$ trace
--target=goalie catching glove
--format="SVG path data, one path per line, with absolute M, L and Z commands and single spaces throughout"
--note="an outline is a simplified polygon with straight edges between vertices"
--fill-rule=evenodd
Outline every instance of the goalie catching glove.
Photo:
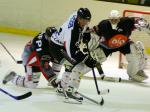
M 139 31 L 146 31 L 147 33 L 150 33 L 150 26 L 149 23 L 147 22 L 147 20 L 144 19 L 144 18 L 139 18 L 136 20 L 135 27 L 136 27 L 136 29 L 138 29 Z M 148 31 L 148 32 L 147 32 Z

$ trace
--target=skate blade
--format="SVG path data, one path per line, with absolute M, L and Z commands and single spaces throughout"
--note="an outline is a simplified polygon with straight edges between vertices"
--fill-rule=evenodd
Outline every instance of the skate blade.
M 75 99 L 69 98 L 65 98 L 64 101 L 64 103 L 73 104 L 82 104 L 82 101 L 79 101 Z

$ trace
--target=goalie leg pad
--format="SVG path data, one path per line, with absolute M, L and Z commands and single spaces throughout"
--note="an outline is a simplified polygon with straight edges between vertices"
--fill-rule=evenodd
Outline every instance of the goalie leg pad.
M 137 74 L 130 76 L 131 79 L 138 82 L 141 82 L 147 79 L 148 77 L 143 70 L 139 70 L 137 73 Z
M 146 65 L 146 62 L 147 58 L 144 52 L 144 48 L 142 43 L 138 41 L 139 42 L 133 43 L 131 44 L 130 47 L 131 52 L 130 53 L 125 55 L 128 62 L 127 71 L 128 74 L 130 78 L 132 78 L 136 80 L 138 78 L 133 78 L 136 76 L 134 75 L 139 75 L 139 73 L 137 73 L 141 70 L 145 70 L 144 69 Z M 143 79 L 145 79 L 144 77 Z

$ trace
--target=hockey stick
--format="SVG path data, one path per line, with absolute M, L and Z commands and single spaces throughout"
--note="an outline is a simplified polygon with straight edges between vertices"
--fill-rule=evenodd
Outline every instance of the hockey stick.
M 15 63 L 20 64 L 22 64 L 22 61 L 20 59 L 19 61 L 14 58 L 14 57 L 9 51 L 4 44 L 0 42 L 1 45 L 11 57 L 15 62 Z
M 61 50 L 61 53 L 67 61 L 73 65 L 75 65 L 77 63 L 76 60 L 70 58 L 66 52 L 67 51 Z
M 32 94 L 32 92 L 28 92 L 22 95 L 18 96 L 13 95 L 10 93 L 6 91 L 1 88 L 0 87 L 0 91 L 4 93 L 12 98 L 16 100 L 20 100 L 30 97 Z
M 107 81 L 114 82 L 121 82 L 125 79 L 123 79 L 119 77 L 110 77 L 103 75 L 104 76 L 97 77 L 97 80 Z M 84 76 L 85 79 L 89 79 L 90 80 L 91 79 L 92 81 L 92 78 L 87 76 Z
M 102 77 L 97 79 L 100 80 L 98 79 L 105 81 L 117 82 L 128 83 L 137 82 L 129 79 L 124 79 L 120 77 L 111 77 L 103 75 L 105 76 Z
M 104 72 L 102 68 L 100 63 L 97 62 L 96 67 L 101 77 L 103 75 L 104 73 Z
M 97 80 L 107 81 L 112 82 L 117 82 L 122 83 L 120 82 L 125 83 L 130 83 L 135 82 L 135 81 L 128 79 L 124 79 L 120 77 L 113 77 L 102 75 L 104 76 L 98 77 L 97 76 Z M 85 80 L 86 79 L 92 80 L 92 78 L 87 76 L 84 76 Z
M 94 69 L 94 67 L 92 67 L 92 69 L 94 80 L 97 91 L 98 95 L 100 94 L 100 91 L 98 86 L 96 77 Z M 91 58 L 90 52 L 88 47 L 88 43 L 86 43 L 88 54 Z
M 79 94 L 84 98 L 92 102 L 102 106 L 104 104 L 104 100 L 102 96 L 101 99 L 101 101 L 97 101 L 83 94 L 78 92 L 78 94 Z

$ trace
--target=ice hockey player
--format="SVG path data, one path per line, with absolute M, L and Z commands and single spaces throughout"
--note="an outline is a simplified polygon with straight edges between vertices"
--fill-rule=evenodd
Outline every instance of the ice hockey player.
M 146 63 L 147 57 L 144 52 L 144 46 L 141 41 L 133 42 L 130 37 L 132 36 L 132 31 L 137 30 L 141 31 L 142 30 L 146 31 L 148 34 L 150 31 L 150 26 L 149 24 L 144 18 L 140 17 L 121 17 L 118 10 L 112 10 L 110 13 L 109 19 L 103 20 L 96 26 L 93 27 L 94 32 L 99 36 L 99 46 L 97 42 L 98 47 L 96 45 L 95 48 L 91 48 L 96 50 L 90 53 L 93 55 L 93 58 L 102 63 L 105 59 L 107 57 L 114 52 L 119 51 L 124 54 L 127 60 L 128 64 L 127 69 L 127 73 L 129 76 L 129 78 L 135 81 L 142 82 L 142 81 L 147 79 L 149 77 L 145 74 L 144 70 Z M 96 40 L 91 40 L 91 45 L 89 42 L 89 46 L 94 46 L 94 45 L 93 41 L 98 42 Z
M 25 68 L 25 76 L 21 76 L 16 73 L 13 71 L 12 71 L 5 76 L 3 80 L 3 84 L 5 84 L 10 81 L 15 85 L 23 87 L 34 88 L 36 88 L 38 85 L 41 73 L 43 74 L 46 79 L 53 87 L 57 87 L 54 80 L 56 79 L 57 75 L 58 74 L 61 67 L 62 66 L 58 64 L 51 58 L 50 47 L 49 42 L 50 44 L 50 38 L 52 34 L 53 33 L 57 31 L 55 27 L 48 27 L 44 33 L 40 33 L 32 40 L 26 44 L 26 45 L 23 52 L 22 56 L 23 64 Z M 52 68 L 49 64 L 50 61 L 52 61 Z
M 90 34 L 88 33 L 84 33 L 85 38 L 83 38 L 83 47 L 81 43 L 80 49 L 84 52 L 87 52 L 87 48 L 84 44 L 88 43 L 88 47 L 90 51 L 92 58 L 97 61 L 93 61 L 94 65 L 87 67 L 82 63 L 77 64 L 72 71 L 70 75 L 63 77 L 61 81 L 61 85 L 65 85 L 67 87 L 73 87 L 75 92 L 76 91 L 77 91 L 79 87 L 81 78 L 83 75 L 90 71 L 92 67 L 97 67 L 98 70 L 102 73 L 104 73 L 98 68 L 102 69 L 101 68 L 99 64 L 102 64 L 105 60 L 106 62 L 107 57 L 114 52 L 115 52 L 119 51 L 125 55 L 129 64 L 128 65 L 127 72 L 129 76 L 130 79 L 139 82 L 141 82 L 149 77 L 144 73 L 144 68 L 146 64 L 146 60 L 147 58 L 144 52 L 144 48 L 143 43 L 139 41 L 135 43 L 130 39 L 131 34 L 134 29 L 143 30 L 148 31 L 149 29 L 149 24 L 142 18 L 137 18 L 121 17 L 118 11 L 116 10 L 112 10 L 108 19 L 101 21 L 98 25 L 93 27 L 93 29 L 90 29 L 89 32 L 95 32 Z M 62 91 L 62 90 L 61 86 L 60 89 L 58 86 L 58 91 Z
M 62 63 L 64 62 L 64 58 L 70 62 L 72 68 L 79 63 L 84 60 L 84 63 L 88 66 L 94 66 L 94 64 L 95 60 L 94 60 L 86 54 L 85 55 L 82 51 L 81 52 L 79 47 L 85 31 L 86 31 L 88 23 L 90 22 L 91 18 L 91 14 L 88 8 L 81 8 L 80 9 L 72 14 L 64 24 L 60 27 L 59 31 L 54 33 L 51 38 L 50 49 L 51 47 L 52 56 L 59 62 L 57 63 Z M 79 100 L 83 100 L 83 98 L 75 94 L 74 88 L 70 86 L 68 88 L 68 82 L 73 84 L 73 80 L 78 80 L 78 76 L 76 77 L 72 80 L 70 80 L 71 72 L 72 74 L 71 69 L 68 69 L 66 68 L 64 73 L 63 73 L 61 81 L 59 83 L 58 92 L 61 93 L 65 93 L 68 97 L 73 98 Z M 62 51 L 65 52 L 66 56 L 62 55 Z M 70 60 L 72 61 L 69 61 Z

